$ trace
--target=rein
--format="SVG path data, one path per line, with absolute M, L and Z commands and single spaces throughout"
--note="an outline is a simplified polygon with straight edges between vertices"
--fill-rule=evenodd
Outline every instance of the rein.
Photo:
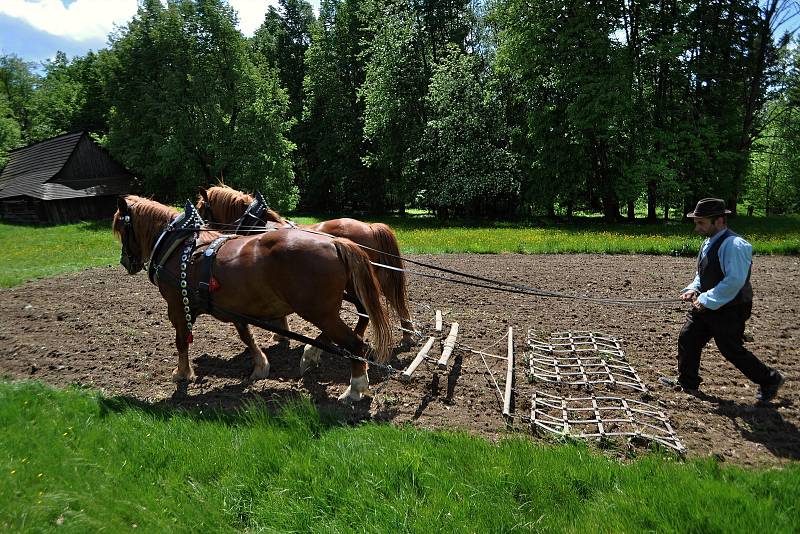
M 402 268 L 371 261 L 372 265 L 383 268 L 419 276 L 468 286 L 488 289 L 510 293 L 550 298 L 556 298 L 587 301 L 602 304 L 626 306 L 637 306 L 671 304 L 675 304 L 675 299 L 654 298 L 650 299 L 619 299 L 596 297 L 558 292 L 471 274 L 438 266 L 428 263 L 409 259 L 367 246 L 356 243 L 359 247 L 396 259 L 433 270 L 478 281 L 474 282 Z M 330 234 L 300 227 L 292 222 L 292 227 L 305 232 L 333 238 L 337 237 Z
M 654 298 L 650 299 L 622 299 L 595 297 L 586 295 L 578 295 L 548 290 L 486 277 L 479 276 L 441 267 L 427 263 L 409 259 L 357 243 L 362 249 L 367 250 L 432 270 L 468 279 L 462 280 L 452 277 L 421 272 L 388 265 L 382 263 L 371 261 L 372 265 L 386 269 L 463 285 L 488 289 L 510 293 L 550 298 L 571 299 L 610 305 L 631 306 L 641 306 L 669 304 L 675 304 L 675 299 Z M 246 233 L 250 234 L 274 230 L 279 228 L 271 227 L 269 222 L 263 220 L 260 216 L 265 213 L 268 208 L 266 202 L 260 192 L 257 192 L 243 215 L 232 224 L 218 224 L 218 226 L 226 227 L 238 234 Z M 303 231 L 332 238 L 337 237 L 327 233 L 300 227 L 291 221 L 285 219 L 286 225 L 282 228 L 296 228 Z M 257 221 L 264 225 L 256 224 L 246 225 L 249 219 Z

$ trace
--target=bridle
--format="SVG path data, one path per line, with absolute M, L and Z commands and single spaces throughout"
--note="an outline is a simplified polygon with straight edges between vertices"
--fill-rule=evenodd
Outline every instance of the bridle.
M 121 236 L 122 248 L 120 262 L 130 273 L 137 272 L 144 267 L 144 263 L 141 258 L 141 249 L 137 238 L 133 229 L 132 219 L 130 213 L 120 217 L 124 231 Z M 135 266 L 139 268 L 134 270 Z
M 213 210 L 211 201 L 207 198 L 203 198 L 202 210 L 199 214 L 202 219 L 210 226 L 215 225 L 217 222 L 213 215 Z

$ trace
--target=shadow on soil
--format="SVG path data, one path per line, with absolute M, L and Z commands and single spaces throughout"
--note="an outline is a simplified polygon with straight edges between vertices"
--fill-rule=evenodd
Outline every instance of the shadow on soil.
M 715 404 L 714 413 L 728 418 L 743 438 L 748 441 L 762 444 L 777 457 L 800 461 L 800 429 L 792 423 L 785 420 L 780 412 L 779 408 L 793 409 L 793 402 L 779 399 L 772 403 L 744 404 L 698 391 L 695 395 L 698 399 Z

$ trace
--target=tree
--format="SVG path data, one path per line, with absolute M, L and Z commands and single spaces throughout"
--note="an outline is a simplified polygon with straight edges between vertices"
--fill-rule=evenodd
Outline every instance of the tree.
M 16 55 L 0 55 L 0 91 L 5 97 L 5 101 L 10 111 L 10 116 L 17 122 L 22 140 L 24 145 L 30 138 L 33 125 L 31 118 L 31 99 L 40 77 L 35 73 L 33 64 L 24 61 Z
M 235 16 L 230 7 L 218 0 L 178 0 L 163 6 L 159 0 L 145 0 L 134 19 L 111 40 L 113 55 L 113 76 L 110 81 L 109 95 L 112 106 L 107 147 L 142 178 L 144 191 L 171 201 L 193 195 L 197 185 L 212 183 L 221 178 L 231 186 L 250 191 L 261 190 L 277 209 L 291 209 L 297 204 L 297 192 L 292 180 L 290 155 L 293 145 L 285 138 L 289 125 L 286 93 L 280 88 L 276 72 L 267 66 L 254 64 L 250 57 L 246 41 L 235 27 Z
M 495 16 L 500 26 L 497 71 L 504 84 L 517 92 L 512 98 L 520 107 L 525 117 L 515 148 L 529 151 L 519 155 L 530 170 L 523 186 L 530 200 L 540 196 L 550 212 L 552 202 L 557 201 L 571 213 L 581 202 L 590 209 L 603 211 L 609 220 L 619 217 L 620 193 L 635 196 L 635 183 L 623 182 L 624 178 L 634 178 L 633 174 L 624 175 L 626 126 L 630 88 L 623 74 L 620 48 L 611 39 L 617 28 L 619 15 L 614 5 L 567 0 L 559 2 L 509 0 L 499 5 Z
M 705 170 L 694 183 L 691 196 L 687 196 L 685 206 L 690 206 L 697 197 L 711 194 L 727 198 L 734 214 L 749 160 L 749 153 L 753 143 L 763 132 L 765 105 L 779 73 L 778 50 L 789 37 L 784 36 L 775 43 L 775 29 L 789 3 L 778 0 L 768 0 L 762 4 L 756 0 L 707 0 L 693 5 L 686 18 L 686 33 L 690 38 L 686 52 L 688 68 L 691 76 L 687 84 L 687 100 L 692 104 L 693 133 L 701 150 L 696 155 L 701 163 L 700 169 Z
M 311 28 L 315 19 L 312 5 L 304 0 L 278 0 L 279 10 L 270 6 L 263 23 L 256 31 L 252 39 L 252 46 L 255 53 L 257 62 L 264 62 L 269 66 L 277 69 L 281 86 L 288 92 L 290 115 L 299 122 L 302 116 L 304 96 L 303 91 L 303 82 L 305 75 L 305 54 L 311 43 Z
M 85 104 L 85 97 L 82 84 L 72 76 L 66 54 L 58 52 L 54 60 L 48 60 L 44 66 L 46 73 L 31 98 L 31 141 L 38 141 L 59 135 L 76 129 L 75 118 L 79 111 Z
M 363 2 L 359 0 L 323 0 L 319 17 L 312 29 L 312 43 L 306 55 L 307 73 L 304 84 L 306 99 L 302 125 L 307 138 L 308 177 L 301 185 L 303 205 L 309 208 L 326 211 L 349 209 L 371 210 L 383 202 L 373 185 L 379 178 L 376 172 L 365 165 L 363 159 L 366 154 L 364 138 L 364 102 L 359 97 L 359 91 L 365 80 L 364 48 L 371 39 L 371 35 L 363 24 Z
M 746 184 L 745 200 L 751 207 L 763 209 L 766 214 L 797 212 L 800 208 L 800 97 L 800 50 L 796 45 L 792 50 L 785 46 L 782 52 L 786 59 L 782 69 L 784 75 L 779 86 L 780 90 L 775 93 L 764 112 L 766 119 L 764 133 L 754 142 L 750 157 L 750 164 Z
M 369 143 L 369 150 L 365 160 L 370 167 L 378 171 L 383 178 L 373 185 L 373 190 L 385 198 L 389 208 L 404 210 L 419 188 L 417 164 L 420 156 L 418 151 L 427 119 L 425 103 L 433 67 L 450 43 L 464 50 L 471 20 L 465 0 L 438 1 L 391 0 L 387 2 L 372 0 L 366 12 L 370 31 L 374 36 L 365 54 L 367 61 L 365 81 L 359 93 L 365 104 L 365 137 Z
M 413 195 L 417 155 L 415 151 L 419 144 L 425 120 L 424 98 L 427 91 L 427 58 L 415 38 L 417 28 L 415 13 L 405 0 L 392 0 L 386 3 L 373 2 L 370 7 L 370 31 L 375 35 L 365 54 L 367 61 L 365 80 L 359 94 L 365 104 L 365 118 L 364 135 L 369 144 L 368 155 L 364 158 L 367 165 L 376 170 L 378 179 L 371 187 L 375 197 L 374 201 L 380 209 L 388 201 L 388 208 L 403 208 Z
M 289 137 L 297 148 L 294 154 L 294 171 L 297 181 L 303 183 L 308 172 L 308 145 L 314 141 L 308 135 L 302 122 L 302 117 L 304 106 L 304 91 L 303 86 L 306 70 L 305 54 L 311 43 L 311 28 L 315 19 L 312 6 L 306 0 L 279 0 L 279 10 L 270 6 L 263 23 L 256 31 L 251 40 L 255 63 L 276 70 L 282 88 L 287 92 L 289 112 L 293 122 Z
M 7 97 L 5 93 L 0 92 L 0 171 L 4 167 L 7 160 L 7 155 L 9 151 L 20 146 L 21 134 L 19 125 L 15 119 Z
M 420 179 L 424 203 L 443 216 L 455 213 L 463 215 L 513 215 L 519 200 L 519 174 L 515 157 L 508 149 L 504 117 L 496 94 L 484 88 L 480 58 L 462 53 L 456 46 L 442 52 L 443 58 L 434 68 L 426 101 L 428 119 L 420 148 Z

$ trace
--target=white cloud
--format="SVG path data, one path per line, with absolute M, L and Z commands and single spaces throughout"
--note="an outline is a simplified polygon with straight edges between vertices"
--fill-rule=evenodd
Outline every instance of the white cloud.
M 126 25 L 137 11 L 137 0 L 75 0 L 67 5 L 61 0 L 0 0 L 0 14 L 20 19 L 37 29 L 56 36 L 82 41 L 105 39 L 112 30 L 114 25 Z M 238 26 L 244 35 L 251 36 L 262 23 L 269 6 L 273 5 L 277 7 L 277 0 L 229 0 L 229 4 L 237 11 L 239 22 Z
M 252 36 L 255 31 L 263 22 L 269 5 L 278 6 L 277 0 L 229 0 L 229 4 L 238 14 L 238 26 L 241 32 L 246 36 Z
M 0 5 L 0 13 L 23 20 L 35 28 L 53 35 L 80 41 L 103 39 L 110 33 L 115 23 L 119 25 L 127 23 L 137 11 L 137 0 L 76 0 L 67 6 L 60 0 L 1 0 Z

